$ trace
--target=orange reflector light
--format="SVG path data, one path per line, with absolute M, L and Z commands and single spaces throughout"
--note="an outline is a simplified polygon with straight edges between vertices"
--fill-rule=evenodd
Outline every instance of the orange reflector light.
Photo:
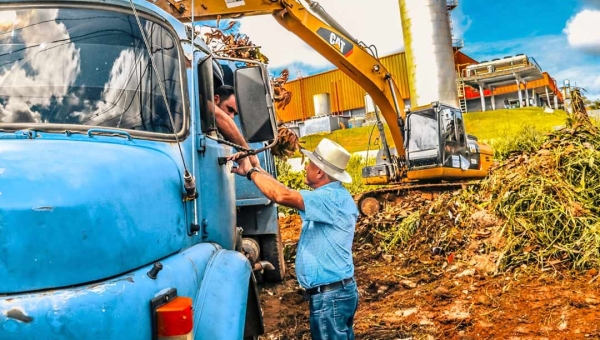
M 185 335 L 191 332 L 193 327 L 192 299 L 187 297 L 182 297 L 178 296 L 171 301 L 157 308 L 156 313 L 157 336 L 172 336 Z

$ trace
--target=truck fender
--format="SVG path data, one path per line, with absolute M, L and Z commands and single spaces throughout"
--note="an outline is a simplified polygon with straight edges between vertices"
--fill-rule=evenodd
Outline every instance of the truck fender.
M 214 254 L 209 263 L 194 302 L 194 340 L 220 340 L 243 339 L 244 332 L 252 270 L 248 259 L 239 252 L 227 250 L 219 250 Z

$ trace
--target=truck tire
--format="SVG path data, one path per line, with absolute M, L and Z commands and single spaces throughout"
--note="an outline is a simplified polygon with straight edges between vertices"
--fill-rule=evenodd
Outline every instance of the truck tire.
M 276 235 L 263 235 L 260 237 L 261 257 L 262 259 L 271 263 L 275 268 L 275 270 L 265 270 L 262 276 L 262 281 L 267 282 L 282 282 L 284 278 L 286 269 L 285 267 L 284 252 L 280 231 L 278 230 Z

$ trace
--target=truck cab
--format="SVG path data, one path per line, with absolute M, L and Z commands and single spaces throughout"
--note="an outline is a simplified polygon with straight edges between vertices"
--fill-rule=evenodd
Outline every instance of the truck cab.
M 262 268 L 254 272 L 259 282 L 281 282 L 284 278 L 286 271 L 283 248 L 278 219 L 278 208 L 277 204 L 269 200 L 254 184 L 243 177 L 235 176 L 235 183 L 236 205 L 237 215 L 236 222 L 242 233 L 242 245 L 250 252 L 256 252 L 258 256 L 255 263 L 267 263 L 273 267 L 268 269 Z M 215 86 L 227 85 L 236 87 L 235 70 L 246 67 L 247 61 L 234 60 L 225 58 L 218 58 L 220 69 L 215 75 Z M 277 174 L 275 159 L 270 150 L 267 149 L 257 155 L 262 168 L 276 178 Z M 270 141 L 264 140 L 249 143 L 250 148 L 256 150 L 262 149 L 269 145 Z M 245 133 L 243 125 L 239 115 L 235 115 L 234 119 L 240 131 Z
M 189 339 L 238 339 L 255 337 L 264 332 L 253 263 L 244 252 L 238 236 L 236 181 L 225 158 L 232 152 L 217 133 L 213 108 L 214 70 L 220 67 L 209 49 L 193 31 L 148 1 L 53 1 L 21 2 L 3 1 L 0 10 L 0 263 L 0 339 L 163 339 L 177 337 Z M 274 139 L 274 112 L 257 110 L 269 107 L 269 87 L 262 64 L 235 70 L 233 76 L 258 85 L 251 93 L 263 93 L 259 107 L 244 93 L 238 99 L 241 122 L 253 141 Z

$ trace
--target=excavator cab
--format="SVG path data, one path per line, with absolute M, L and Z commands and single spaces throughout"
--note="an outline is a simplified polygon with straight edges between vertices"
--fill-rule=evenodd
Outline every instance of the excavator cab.
M 407 152 L 408 170 L 420 170 L 439 167 L 458 168 L 464 170 L 470 169 L 470 150 L 468 146 L 462 113 L 459 109 L 435 102 L 429 105 L 415 109 L 407 114 L 407 136 L 408 143 Z
M 485 177 L 491 163 L 492 152 L 489 146 L 479 143 L 475 137 L 467 134 L 465 129 L 463 115 L 459 108 L 436 102 L 419 107 L 407 112 L 404 132 L 405 146 L 403 154 L 398 155 L 394 153 L 391 159 L 363 168 L 362 175 L 364 183 L 368 185 L 382 185 L 399 182 L 423 181 L 427 182 L 453 179 L 459 180 Z M 396 173 L 398 171 L 406 171 L 405 175 Z M 398 167 L 394 163 L 395 159 L 399 161 Z
M 428 105 L 416 108 L 407 114 L 407 126 L 405 134 L 407 142 L 406 152 L 407 166 L 407 179 L 424 181 L 429 180 L 461 180 L 481 178 L 485 177 L 492 161 L 492 151 L 489 146 L 479 143 L 476 137 L 467 134 L 461 109 L 441 103 L 434 102 Z
M 393 203 L 397 197 L 402 195 L 409 190 L 426 190 L 430 191 L 443 190 L 461 185 L 471 180 L 476 180 L 485 177 L 492 162 L 492 150 L 488 145 L 479 143 L 475 137 L 467 134 L 465 129 L 463 115 L 460 109 L 438 102 L 434 102 L 428 105 L 421 106 L 407 112 L 404 127 L 404 153 L 399 155 L 394 153 L 391 161 L 380 162 L 376 165 L 363 168 L 363 182 L 368 185 L 374 185 L 399 184 L 380 188 L 364 193 L 357 198 L 359 210 L 363 215 L 371 216 L 379 212 L 388 201 Z

